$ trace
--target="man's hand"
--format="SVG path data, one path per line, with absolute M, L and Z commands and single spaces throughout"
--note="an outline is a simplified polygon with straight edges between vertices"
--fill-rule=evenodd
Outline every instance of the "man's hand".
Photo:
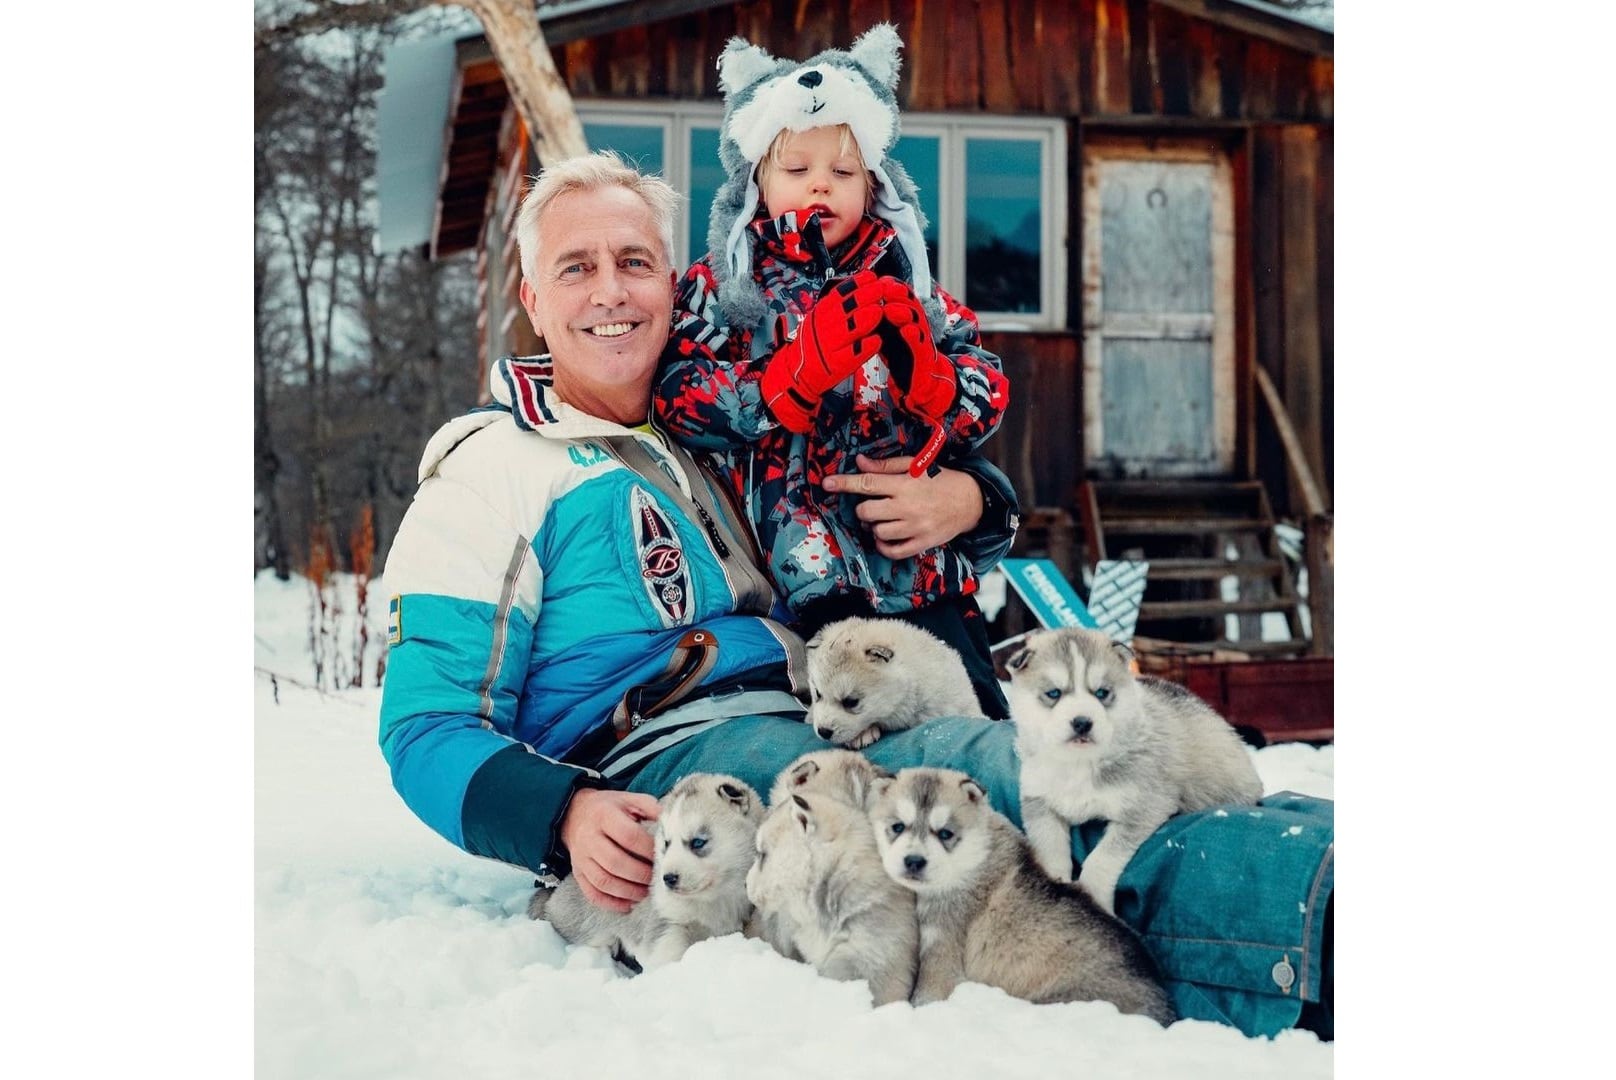
M 575 792 L 561 824 L 560 835 L 585 898 L 595 905 L 623 914 L 648 893 L 652 878 L 653 838 L 639 823 L 659 817 L 658 801 L 648 795 L 620 791 L 584 788 Z
M 927 549 L 944 544 L 979 524 L 984 508 L 982 494 L 974 476 L 946 467 L 935 476 L 910 477 L 911 458 L 906 456 L 877 460 L 861 454 L 857 459 L 860 472 L 826 476 L 823 485 L 827 491 L 867 495 L 854 511 L 871 529 L 878 552 L 890 559 L 910 558 Z

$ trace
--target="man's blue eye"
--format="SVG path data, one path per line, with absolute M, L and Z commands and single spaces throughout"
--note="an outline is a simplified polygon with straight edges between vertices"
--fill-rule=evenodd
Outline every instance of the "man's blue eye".
M 891 833 L 895 836 L 902 834 L 905 830 L 905 825 L 901 822 L 894 822 L 891 826 Z
M 706 846 L 707 842 L 706 838 L 702 837 L 697 837 L 689 841 L 689 846 L 692 851 L 700 851 Z
M 1093 693 L 1095 698 L 1099 701 L 1103 703 L 1109 699 L 1112 693 L 1109 688 L 1103 686 L 1095 689 Z
M 1044 697 L 1051 703 L 1057 702 L 1063 695 L 1063 691 L 1058 688 L 1050 688 L 1044 692 Z

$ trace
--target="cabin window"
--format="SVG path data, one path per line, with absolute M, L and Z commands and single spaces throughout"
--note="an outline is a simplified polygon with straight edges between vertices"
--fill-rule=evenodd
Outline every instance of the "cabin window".
M 1007 330 L 1056 329 L 1065 325 L 1065 222 L 1064 206 L 1065 140 L 1062 122 L 1013 117 L 958 117 L 908 113 L 903 119 L 903 134 L 893 151 L 920 190 L 921 204 L 928 220 L 926 239 L 934 276 L 950 293 L 975 310 L 984 328 Z
M 916 183 L 927 222 L 925 240 L 934 278 L 977 313 L 985 329 L 1057 329 L 1065 325 L 1065 137 L 1063 121 L 1028 118 L 910 113 L 903 116 L 903 134 L 892 152 Z M 684 229 L 675 230 L 675 258 L 681 270 L 706 251 L 711 202 L 724 178 L 717 151 L 722 107 L 708 102 L 647 103 L 579 101 L 577 107 L 591 149 L 611 148 L 631 159 L 644 171 L 659 173 L 688 198 Z

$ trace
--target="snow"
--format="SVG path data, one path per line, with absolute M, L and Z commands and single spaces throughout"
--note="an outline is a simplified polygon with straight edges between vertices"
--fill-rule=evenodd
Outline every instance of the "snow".
M 1054 1061 L 1076 1076 L 1091 1068 L 1147 1080 L 1157 1077 L 1330 1077 L 1334 1047 L 1297 1030 L 1268 1041 L 1201 1021 L 1181 1021 L 1167 1030 L 1099 1003 L 1035 1006 L 970 983 L 948 1001 L 916 1010 L 904 1002 L 873 1010 L 865 984 L 837 983 L 737 935 L 698 944 L 679 962 L 644 976 L 627 977 L 598 949 L 566 945 L 548 924 L 525 918 L 531 874 L 460 852 L 416 820 L 393 791 L 375 738 L 379 688 L 317 688 L 308 649 L 312 588 L 300 578 L 283 584 L 265 572 L 257 579 L 255 611 L 255 1058 L 260 1079 L 561 1075 L 732 1076 L 741 1064 L 757 1079 L 831 1075 L 849 1080 L 923 1074 L 929 1078 L 1046 1077 Z M 1284 744 L 1255 752 L 1267 789 L 1333 795 L 1333 749 Z M 345 624 L 337 639 L 353 642 L 352 595 L 338 585 Z M 385 603 L 371 617 L 373 642 L 385 620 Z

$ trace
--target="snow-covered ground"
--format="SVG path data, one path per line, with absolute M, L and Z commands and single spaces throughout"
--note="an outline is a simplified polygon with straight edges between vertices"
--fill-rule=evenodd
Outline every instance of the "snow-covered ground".
M 457 851 L 413 817 L 393 791 L 375 739 L 379 689 L 317 690 L 308 648 L 310 587 L 299 579 L 282 584 L 266 574 L 257 581 L 255 612 L 255 1059 L 260 1080 L 549 1076 L 790 1078 L 814 1075 L 849 1080 L 918 1076 L 932 1080 L 1096 1075 L 1139 1078 L 1331 1077 L 1335 1048 L 1302 1031 L 1256 1040 L 1216 1024 L 1183 1020 L 1166 1030 L 1097 1003 L 1034 1006 L 972 983 L 947 1000 L 918 1010 L 902 1003 L 873 1010 L 864 984 L 837 983 L 738 935 L 698 944 L 677 964 L 641 977 L 624 977 L 600 950 L 566 945 L 549 926 L 524 917 L 532 875 Z M 1333 797 L 1334 749 L 1285 744 L 1255 755 L 1266 787 Z M 383 617 L 372 612 L 374 642 Z M 338 640 L 354 641 L 351 622 Z

